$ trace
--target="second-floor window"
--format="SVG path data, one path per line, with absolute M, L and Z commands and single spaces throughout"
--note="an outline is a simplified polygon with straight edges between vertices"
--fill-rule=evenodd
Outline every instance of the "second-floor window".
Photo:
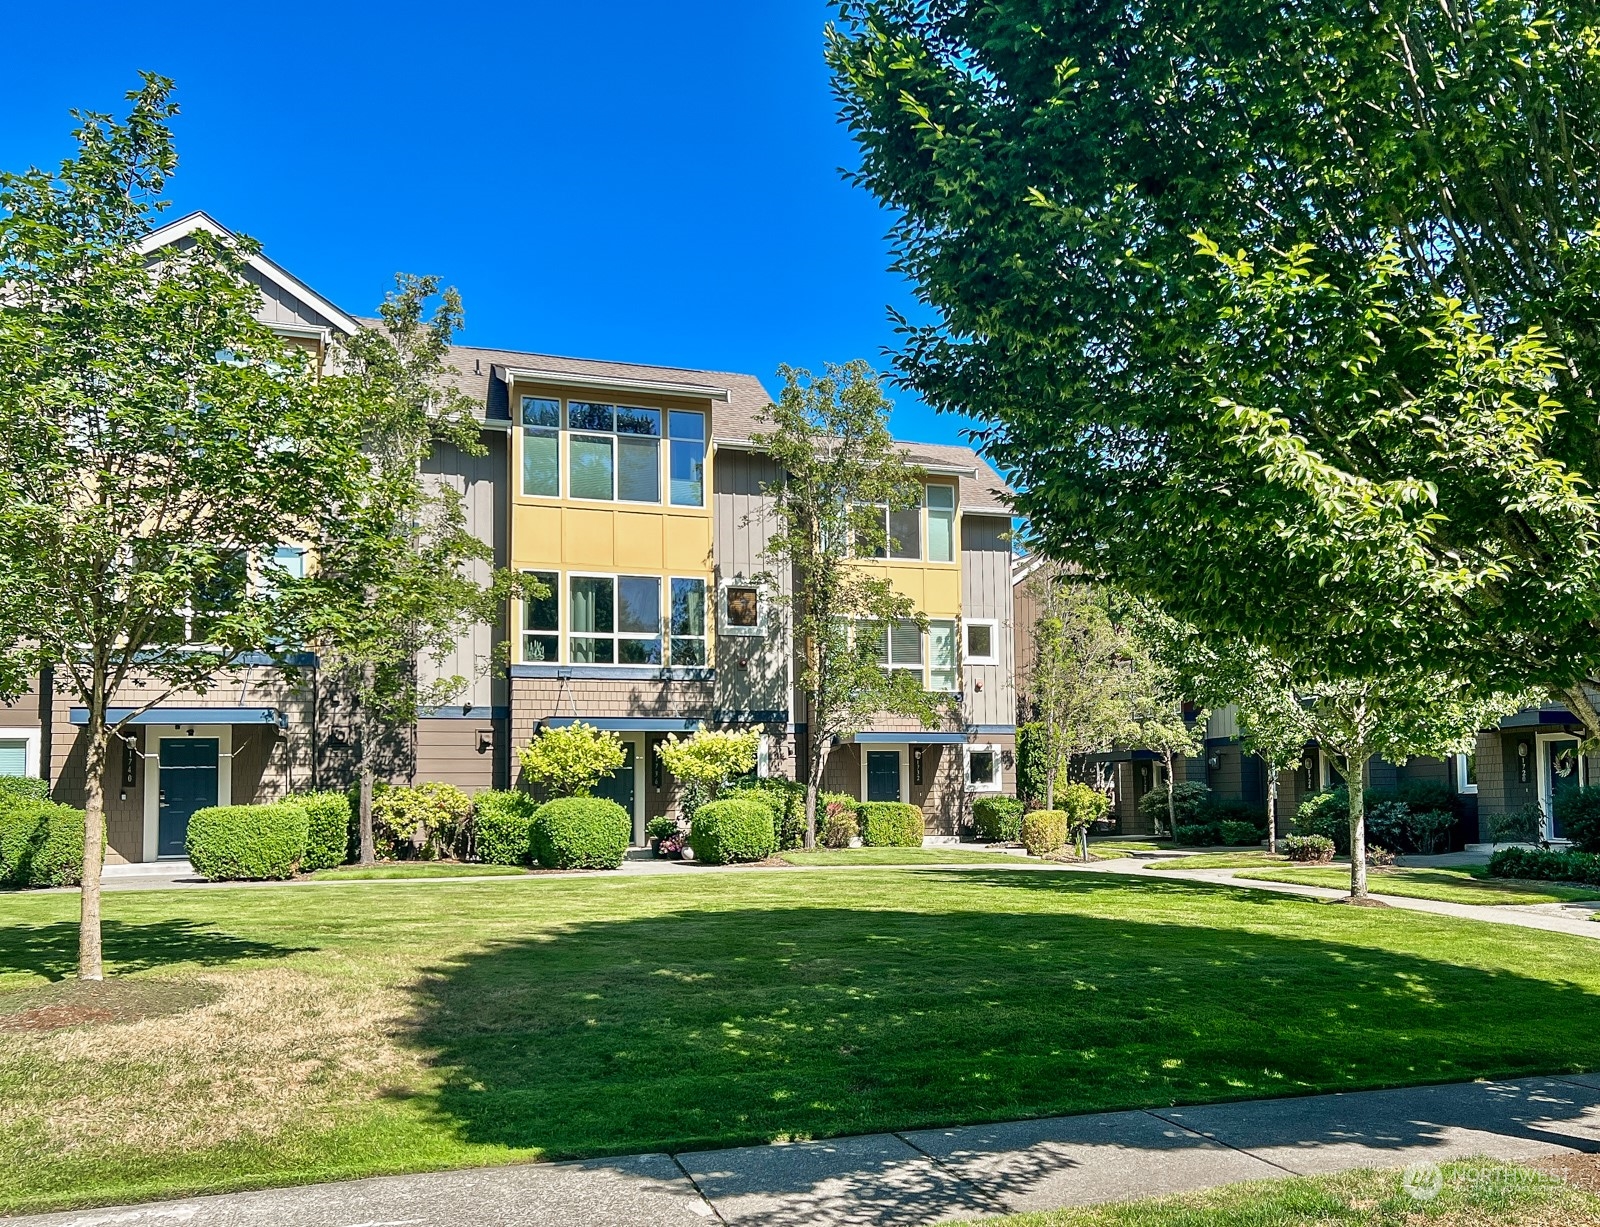
M 567 574 L 564 589 L 560 573 L 531 570 L 529 574 L 547 590 L 547 596 L 522 600 L 522 663 L 560 663 L 562 638 L 566 640 L 566 663 L 581 665 L 706 666 L 709 657 L 706 621 L 706 580 L 697 578 L 623 575 Z
M 930 620 L 928 627 L 929 655 L 929 673 L 928 690 L 954 693 L 958 688 L 957 650 L 956 623 L 951 620 Z
M 554 398 L 522 397 L 523 495 L 535 497 L 561 497 L 564 452 L 567 492 L 573 499 L 662 504 L 664 488 L 670 505 L 704 507 L 705 416 L 702 412 L 658 409 L 576 400 L 564 403 Z
M 859 557 L 910 561 L 951 562 L 955 560 L 955 533 L 956 499 L 955 487 L 947 483 L 930 483 L 925 487 L 923 501 L 910 508 L 892 509 L 886 506 L 863 505 L 862 512 L 878 526 L 871 539 L 858 536 L 855 553 Z

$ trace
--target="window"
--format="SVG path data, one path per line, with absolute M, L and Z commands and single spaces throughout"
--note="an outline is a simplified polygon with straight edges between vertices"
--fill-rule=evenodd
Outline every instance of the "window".
M 39 760 L 41 740 L 40 729 L 0 729 L 0 776 L 38 776 L 40 767 Z
M 554 663 L 559 660 L 559 577 L 555 572 L 529 572 L 528 574 L 547 589 L 547 596 L 523 599 L 523 614 L 522 661 L 532 663 L 544 662 Z
M 955 513 L 956 502 L 955 487 L 947 484 L 931 484 L 926 487 L 927 513 L 927 560 L 934 562 L 950 562 L 955 560 Z
M 994 745 L 970 744 L 965 747 L 966 767 L 966 786 L 969 792 L 999 792 L 1002 787 L 1002 767 L 1000 747 Z
M 728 584 L 721 589 L 721 630 L 723 634 L 750 636 L 762 633 L 762 604 L 759 586 L 751 584 Z
M 969 619 L 964 622 L 966 642 L 966 659 L 968 664 L 983 664 L 992 665 L 998 663 L 998 621 L 991 619 L 976 620 Z
M 1476 773 L 1476 752 L 1456 754 L 1455 758 L 1457 782 L 1457 792 L 1465 794 L 1475 794 L 1479 791 Z
M 296 546 L 283 545 L 274 551 L 273 564 L 292 580 L 303 580 L 306 575 L 306 550 Z
M 704 505 L 705 415 L 697 412 L 673 411 L 669 414 L 670 453 L 670 500 L 673 505 L 699 507 Z
M 862 504 L 855 507 L 851 525 L 853 553 L 856 558 L 887 558 L 888 526 L 888 509 L 881 505 Z
M 674 578 L 671 582 L 672 596 L 670 638 L 671 663 L 675 666 L 702 666 L 707 663 L 705 602 L 706 586 L 704 579 Z
M 615 408 L 610 405 L 584 402 L 569 402 L 567 412 L 569 432 L 568 459 L 571 496 L 575 498 L 609 501 L 615 498 Z M 579 432 L 606 432 L 591 434 Z
M 958 686 L 956 623 L 952 621 L 929 621 L 928 630 L 930 666 L 929 690 L 942 692 L 955 692 Z
M 661 411 L 652 409 L 618 407 L 616 411 L 617 444 L 618 449 L 617 498 L 623 501 L 659 503 L 661 499 L 661 474 L 660 455 Z
M 572 575 L 570 579 L 569 622 L 569 660 L 575 664 L 661 665 L 662 661 L 661 606 L 661 581 L 659 577 Z
M 899 620 L 887 625 L 880 622 L 864 622 L 859 625 L 857 634 L 869 638 L 874 658 L 886 669 L 915 671 L 920 677 L 923 667 L 922 630 L 914 620 Z
M 921 559 L 921 523 L 922 509 L 920 502 L 916 506 L 888 511 L 887 523 L 887 545 L 889 557 L 896 559 L 917 560 Z
M 553 399 L 523 397 L 521 401 L 523 426 L 523 493 L 530 496 L 557 497 L 560 493 L 559 431 L 560 423 L 560 403 Z

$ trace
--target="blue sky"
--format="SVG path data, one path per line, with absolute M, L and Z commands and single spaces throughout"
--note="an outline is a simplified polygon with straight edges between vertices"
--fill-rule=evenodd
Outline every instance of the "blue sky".
M 178 82 L 180 170 L 170 186 L 174 215 L 202 207 L 227 226 L 256 236 L 272 257 L 347 310 L 370 314 L 395 271 L 435 272 L 463 291 L 468 343 L 755 373 L 770 386 L 780 361 L 811 367 L 861 356 L 880 366 L 894 339 L 886 308 L 915 309 L 907 285 L 887 271 L 886 214 L 838 174 L 856 155 L 836 115 L 821 51 L 828 7 L 812 0 L 710 0 L 695 5 L 655 3 L 400 3 L 233 9 L 186 3 L 150 7 L 103 3 L 16 6 L 7 18 L 9 38 L 42 54 L 11 59 L 0 136 L 0 167 L 53 164 L 69 151 L 69 107 L 118 111 L 140 68 L 162 72 Z M 897 392 L 893 426 L 900 437 L 956 442 L 961 424 Z

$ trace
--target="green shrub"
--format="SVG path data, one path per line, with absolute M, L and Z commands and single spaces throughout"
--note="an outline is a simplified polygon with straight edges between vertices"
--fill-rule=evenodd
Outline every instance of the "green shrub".
M 482 791 L 474 797 L 474 848 L 477 859 L 486 864 L 525 865 L 532 861 L 532 822 L 538 806 L 532 797 L 522 791 Z
M 351 807 L 347 795 L 337 792 L 315 792 L 285 799 L 304 808 L 308 819 L 308 833 L 305 851 L 300 867 L 302 873 L 342 865 L 349 857 L 349 834 L 351 819 Z
M 1406 804 L 1398 800 L 1374 801 L 1375 792 L 1369 791 L 1364 798 L 1366 808 L 1364 816 L 1366 840 L 1384 847 L 1395 849 L 1407 846 L 1409 842 L 1408 826 L 1412 816 Z M 1348 813 L 1343 817 L 1347 831 L 1348 825 Z
M 691 822 L 689 841 L 696 858 L 709 864 L 722 864 L 763 860 L 772 855 L 776 846 L 771 807 L 755 801 L 731 798 L 702 805 Z
M 901 802 L 863 802 L 860 807 L 863 845 L 870 847 L 920 847 L 923 841 L 924 823 L 922 811 L 917 806 Z
M 1542 810 L 1537 803 L 1530 803 L 1515 810 L 1486 816 L 1486 825 L 1493 842 L 1517 842 L 1536 843 L 1543 838 L 1544 822 Z
M 631 819 L 622 806 L 607 798 L 571 797 L 546 802 L 535 811 L 531 825 L 531 845 L 533 854 L 541 866 L 554 869 L 616 869 L 625 858 L 631 835 Z
M 1173 833 L 1174 842 L 1183 846 L 1213 846 L 1224 843 L 1220 824 L 1213 822 L 1198 822 L 1187 824 L 1179 824 Z
M 973 800 L 973 822 L 981 839 L 997 842 L 1017 842 L 1020 837 L 1024 803 L 1016 798 L 999 795 L 985 795 Z
M 668 838 L 678 833 L 679 829 L 678 821 L 671 817 L 663 815 L 651 818 L 646 825 L 646 837 L 657 840 Z
M 860 836 L 860 818 L 859 803 L 845 794 L 823 793 L 818 796 L 819 814 L 819 839 L 825 847 L 836 849 L 847 847 Z
M 1087 784 L 1080 782 L 1072 782 L 1057 789 L 1056 796 L 1057 809 L 1068 816 L 1068 840 L 1073 841 L 1095 823 L 1108 815 L 1110 808 L 1110 797 Z
M 289 878 L 299 869 L 307 847 L 309 817 L 306 808 L 292 800 L 272 804 L 207 807 L 194 812 L 189 823 L 187 841 L 188 857 L 198 873 L 209 880 L 252 880 Z
M 623 766 L 625 755 L 620 736 L 579 721 L 568 726 L 543 728 L 533 740 L 518 751 L 523 773 L 530 783 L 558 797 L 589 796 L 599 782 Z
M 81 884 L 84 851 L 85 817 L 84 811 L 33 797 L 14 796 L 0 800 L 0 885 L 15 888 L 65 887 Z
M 1210 800 L 1209 790 L 1199 782 L 1179 781 L 1173 788 L 1173 815 L 1176 826 L 1203 824 L 1207 819 L 1205 812 Z M 1152 789 L 1139 799 L 1137 808 L 1140 815 L 1154 827 L 1165 827 L 1168 820 L 1167 786 L 1161 785 Z
M 1447 849 L 1451 830 L 1456 826 L 1457 818 L 1454 812 L 1443 810 L 1412 812 L 1406 820 L 1406 831 L 1411 844 L 1421 853 L 1430 855 Z
M 1366 848 L 1366 863 L 1371 867 L 1385 868 L 1395 865 L 1397 858 L 1395 852 L 1376 844 L 1369 844 Z
M 1279 848 L 1290 861 L 1317 863 L 1330 863 L 1336 851 L 1333 842 L 1326 836 L 1312 834 L 1310 835 L 1290 835 L 1279 841 Z
M 1492 877 L 1557 881 L 1600 886 L 1600 854 L 1581 852 L 1523 848 L 1508 848 L 1495 852 L 1487 869 Z
M 8 800 L 49 800 L 50 785 L 44 780 L 36 777 L 0 775 L 0 805 L 4 805 Z
M 778 850 L 789 850 L 803 846 L 805 830 L 805 784 L 778 777 L 734 781 L 722 793 L 723 798 L 746 799 L 754 798 L 761 800 L 770 806 L 774 813 L 775 829 Z M 819 827 L 821 818 L 819 796 Z
M 1403 783 L 1395 790 L 1396 797 L 1414 813 L 1435 812 L 1448 812 L 1454 817 L 1459 817 L 1459 797 L 1447 783 L 1436 780 L 1416 780 Z
M 1024 814 L 1020 826 L 1020 839 L 1029 855 L 1042 856 L 1061 849 L 1068 841 L 1072 825 L 1071 815 L 1062 810 L 1039 810 Z
M 1047 790 L 1048 756 L 1045 751 L 1047 728 L 1041 721 L 1022 724 L 1017 730 L 1016 743 L 1016 790 L 1018 796 L 1028 802 L 1042 802 Z
M 472 799 L 455 785 L 439 782 L 426 782 L 415 786 L 389 786 L 376 793 L 373 800 L 373 817 L 375 833 L 381 828 L 385 845 L 398 854 L 428 860 L 463 852 L 473 810 Z
M 1261 830 L 1251 821 L 1222 821 L 1219 825 L 1220 843 L 1231 846 L 1245 846 L 1260 843 L 1262 836 Z
M 1258 811 L 1241 800 L 1229 798 L 1224 799 L 1212 796 L 1206 799 L 1200 813 L 1200 820 L 1209 823 L 1215 823 L 1220 827 L 1230 823 L 1250 825 L 1264 835 L 1266 824 L 1265 811 Z
M 1600 853 L 1600 786 L 1585 786 L 1563 792 L 1554 799 L 1554 814 L 1562 836 L 1570 841 L 1576 850 L 1591 853 Z
M 1301 801 L 1294 820 L 1295 832 L 1301 835 L 1319 835 L 1330 840 L 1341 855 L 1349 852 L 1349 794 L 1343 786 L 1311 794 Z

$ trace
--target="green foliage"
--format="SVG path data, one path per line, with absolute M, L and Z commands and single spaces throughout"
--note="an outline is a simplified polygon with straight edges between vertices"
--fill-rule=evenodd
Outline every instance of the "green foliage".
M 1043 856 L 1058 850 L 1067 844 L 1072 824 L 1071 816 L 1063 810 L 1036 810 L 1023 815 L 1020 826 L 1020 839 L 1027 852 L 1034 856 Z
M 777 776 L 772 777 L 736 781 L 725 791 L 725 796 L 741 798 L 758 798 L 766 802 L 774 811 L 778 851 L 798 849 L 803 845 L 805 827 L 805 784 Z
M 622 767 L 625 757 L 620 738 L 613 732 L 601 730 L 580 721 L 567 726 L 553 727 L 547 726 L 519 752 L 523 770 L 533 784 L 561 797 L 569 796 L 588 797 L 600 780 Z
M 902 802 L 862 802 L 859 807 L 863 845 L 869 847 L 922 847 L 924 832 L 924 821 L 922 812 L 917 806 Z
M 308 819 L 308 833 L 305 853 L 300 866 L 302 872 L 310 872 L 343 864 L 349 856 L 352 813 L 349 798 L 343 793 L 329 791 L 296 795 L 288 800 L 304 809 Z
M 376 791 L 373 800 L 373 816 L 376 842 L 400 856 L 431 860 L 454 853 L 465 841 L 473 807 L 472 799 L 454 785 L 431 781 L 415 786 L 388 786 Z
M 1576 850 L 1588 853 L 1600 853 L 1600 786 L 1585 786 L 1563 792 L 1555 798 L 1554 813 L 1564 837 L 1570 840 Z
M 1447 850 L 1450 832 L 1455 827 L 1457 820 L 1455 813 L 1445 810 L 1425 810 L 1409 814 L 1406 827 L 1410 842 L 1421 854 L 1430 855 Z
M 677 834 L 680 828 L 677 820 L 671 817 L 662 815 L 651 818 L 646 825 L 646 833 L 649 838 L 658 840 L 668 838 Z
M 507 865 L 526 865 L 532 860 L 532 822 L 538 806 L 529 794 L 514 791 L 483 791 L 473 797 L 475 850 L 478 860 L 486 864 Z
M 82 879 L 86 817 L 83 811 L 37 798 L 13 795 L 0 797 L 0 885 L 10 888 L 62 887 L 79 885 Z
M 1193 825 L 1206 819 L 1210 794 L 1204 784 L 1188 781 L 1178 781 L 1173 790 L 1172 807 L 1176 823 L 1180 825 Z M 1157 785 L 1138 800 L 1138 811 L 1141 817 L 1155 825 L 1165 825 L 1168 815 L 1168 790 L 1166 785 Z
M 299 870 L 308 845 L 309 817 L 305 808 L 292 800 L 265 805 L 218 806 L 200 809 L 191 816 L 187 837 L 187 856 L 198 873 L 209 880 L 253 880 L 290 878 Z
M 1349 853 L 1349 797 L 1346 789 L 1341 786 L 1310 794 L 1302 800 L 1297 810 L 1294 822 L 1296 833 L 1304 835 L 1318 835 L 1330 840 L 1341 855 Z
M 728 782 L 755 769 L 761 733 L 754 730 L 742 731 L 709 730 L 702 725 L 694 734 L 682 741 L 673 733 L 657 744 L 656 751 L 667 768 L 679 782 L 701 784 L 708 799 L 713 799 Z
M 1578 851 L 1563 851 L 1523 848 L 1506 848 L 1493 853 L 1488 868 L 1490 876 L 1503 878 L 1568 882 L 1600 886 L 1600 854 Z
M 972 804 L 973 822 L 980 839 L 998 842 L 1016 842 L 1020 837 L 1024 803 L 1016 798 L 998 795 L 985 795 L 975 798 Z
M 696 814 L 691 825 L 689 841 L 697 859 L 712 865 L 764 860 L 777 850 L 772 811 L 768 805 L 752 800 L 731 798 L 706 804 Z
M 1544 831 L 1544 820 L 1542 811 L 1538 803 L 1530 803 L 1513 810 L 1487 815 L 1486 824 L 1493 842 L 1520 842 L 1533 843 L 1542 840 Z
M 1018 797 L 1029 803 L 1041 803 L 1045 796 L 1048 777 L 1048 733 L 1045 725 L 1037 720 L 1019 725 L 1016 736 L 1016 788 Z
M 50 785 L 44 780 L 36 777 L 16 776 L 0 776 L 0 806 L 10 799 L 49 800 Z
M 822 815 L 819 839 L 825 847 L 833 849 L 846 848 L 860 836 L 860 803 L 846 794 L 824 793 L 819 796 L 818 801 Z
M 1335 844 L 1328 837 L 1316 834 L 1288 835 L 1279 842 L 1279 847 L 1287 858 L 1292 861 L 1315 863 L 1330 863 L 1335 855 Z
M 1262 830 L 1255 823 L 1246 821 L 1220 821 L 1219 826 L 1220 843 L 1231 846 L 1239 846 L 1254 845 L 1262 841 Z
M 608 799 L 582 796 L 547 801 L 536 810 L 531 825 L 531 845 L 534 858 L 546 869 L 617 869 L 625 858 L 631 835 L 631 818 L 620 805 Z
M 1180 823 L 1174 828 L 1173 838 L 1175 843 L 1184 846 L 1214 846 L 1224 843 L 1220 823 L 1216 822 L 1201 821 L 1192 823 Z
M 1056 798 L 1059 811 L 1068 814 L 1068 840 L 1075 840 L 1095 823 L 1108 816 L 1110 809 L 1110 797 L 1083 782 L 1073 782 L 1057 790 Z

